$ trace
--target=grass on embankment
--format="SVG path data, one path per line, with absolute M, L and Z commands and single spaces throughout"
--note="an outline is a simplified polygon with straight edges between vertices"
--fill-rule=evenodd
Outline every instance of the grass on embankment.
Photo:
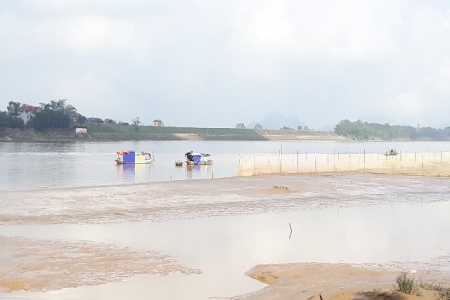
M 250 141 L 281 140 L 341 140 L 341 137 L 329 132 L 311 131 L 284 130 L 266 130 L 259 132 L 253 129 L 219 128 L 177 127 L 138 126 L 130 125 L 106 124 L 94 124 L 90 123 L 86 125 L 87 129 L 87 134 L 76 134 L 73 128 L 65 129 L 42 131 L 36 131 L 32 129 L 20 129 L 0 128 L 0 142 L 53 142 L 88 141 L 108 141 L 133 140 L 137 141 L 154 140 L 172 141 L 181 140 L 199 140 Z
M 136 127 L 132 125 L 100 124 L 88 124 L 87 126 L 89 135 L 95 140 L 123 140 L 127 139 L 134 140 L 265 140 L 265 138 L 256 131 L 251 129 L 219 128 L 206 128 L 184 127 L 167 127 L 145 126 L 140 126 Z
M 245 141 L 260 140 L 266 140 L 266 138 L 254 130 L 250 129 L 218 128 L 173 127 L 138 126 L 137 128 L 132 125 L 102 124 L 87 124 L 87 134 L 79 134 L 75 133 L 74 129 L 65 129 L 42 131 L 37 131 L 33 129 L 20 129 L 0 128 L 0 141 L 7 142 L 66 142 L 82 140 L 87 141 L 130 140 L 164 140 L 168 141 L 175 140 L 233 140 L 237 141 L 241 140 Z

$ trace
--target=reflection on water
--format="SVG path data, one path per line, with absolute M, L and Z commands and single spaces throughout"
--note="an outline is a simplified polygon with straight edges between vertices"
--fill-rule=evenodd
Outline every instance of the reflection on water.
M 100 225 L 1 226 L 0 235 L 18 235 L 31 238 L 74 240 L 87 240 L 140 250 L 157 251 L 174 256 L 180 264 L 199 269 L 204 273 L 193 276 L 146 277 L 140 281 L 134 281 L 133 285 L 138 291 L 134 299 L 180 299 L 180 295 L 171 291 L 180 288 L 185 292 L 183 299 L 209 299 L 213 297 L 225 297 L 256 290 L 264 286 L 244 276 L 244 272 L 258 264 L 300 262 L 363 263 L 379 263 L 388 268 L 394 261 L 401 263 L 400 268 L 416 268 L 419 273 L 426 270 L 450 270 L 450 243 L 448 210 L 450 212 L 450 202 L 435 202 L 431 203 L 402 203 L 382 204 L 363 207 L 330 207 L 325 209 L 243 216 L 204 218 L 181 220 Z M 88 291 L 87 296 L 95 294 L 102 298 L 111 294 L 111 288 L 99 286 L 58 292 L 60 299 L 71 296 L 75 299 Z M 125 295 L 131 284 L 125 282 L 113 284 L 119 295 Z M 36 294 L 29 293 L 28 299 L 36 298 Z M 292 226 L 292 234 L 290 239 L 289 222 Z M 107 299 L 121 299 L 118 295 Z
M 154 164 L 123 164 L 121 165 L 117 165 L 116 168 L 117 179 L 121 182 L 126 183 L 139 183 L 146 182 L 149 178 L 158 177 L 150 172 L 154 172 Z M 183 169 L 185 170 L 185 174 L 184 178 L 189 179 L 213 179 L 213 165 L 184 165 L 181 167 L 175 167 L 175 170 L 178 171 Z M 171 175 L 171 180 L 178 179 Z
M 187 165 L 185 166 L 186 170 L 186 178 L 191 179 L 209 179 L 213 178 L 213 166 L 211 165 Z
M 123 165 L 118 165 L 116 166 L 117 176 L 118 179 L 123 179 L 124 181 L 133 182 L 134 182 L 135 172 L 135 165 L 133 164 L 127 164 Z
M 129 183 L 138 183 L 145 182 L 147 178 L 153 177 L 151 173 L 153 168 L 153 164 L 123 164 L 121 165 L 116 165 L 116 170 L 117 178 L 120 182 Z

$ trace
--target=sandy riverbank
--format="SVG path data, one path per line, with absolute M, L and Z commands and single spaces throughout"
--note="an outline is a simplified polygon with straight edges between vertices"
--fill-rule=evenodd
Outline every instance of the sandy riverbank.
M 269 287 L 248 295 L 234 298 L 235 299 L 305 299 L 309 300 L 318 299 L 320 294 L 324 300 L 372 300 L 395 299 L 401 300 L 436 299 L 439 294 L 435 291 L 420 289 L 411 295 L 403 294 L 397 290 L 396 279 L 399 274 L 398 270 L 369 266 L 357 266 L 345 264 L 301 263 L 286 264 L 258 265 L 245 273 L 255 279 L 270 285 Z M 448 282 L 437 274 L 430 272 L 423 272 L 418 275 L 414 274 L 407 274 L 413 276 L 419 282 Z
M 310 175 L 262 176 L 239 178 L 167 182 L 121 186 L 104 186 L 84 188 L 65 188 L 1 193 L 0 226 L 17 225 L 108 224 L 149 221 L 156 222 L 209 217 L 240 216 L 301 210 L 317 210 L 333 207 L 356 207 L 405 202 L 430 203 L 443 200 L 450 192 L 450 184 L 448 178 L 350 174 L 346 175 Z M 20 238 L 1 237 L 2 248 L 10 250 L 1 252 L 0 263 L 0 285 L 3 291 L 18 290 L 28 288 L 32 290 L 55 290 L 69 287 L 100 284 L 105 282 L 121 280 L 134 274 L 164 274 L 177 271 L 189 274 L 197 274 L 203 271 L 191 266 L 179 264 L 176 259 L 161 253 L 154 253 L 92 243 L 84 244 L 80 242 L 69 243 L 51 240 L 36 241 Z M 257 265 L 245 274 L 270 286 L 256 292 L 236 297 L 232 299 L 306 299 L 322 291 L 325 300 L 334 299 L 375 299 L 368 293 L 378 289 L 389 292 L 395 284 L 395 278 L 404 270 L 417 269 L 417 279 L 448 285 L 449 279 L 446 274 L 439 272 L 438 267 L 448 266 L 448 256 L 443 256 L 437 265 L 431 267 L 416 261 L 412 266 L 405 264 L 370 265 L 370 260 L 364 265 L 302 263 Z M 42 272 L 42 281 L 32 283 L 37 273 Z M 429 291 L 423 291 L 424 299 L 433 299 Z M 70 270 L 69 274 L 61 276 L 59 271 Z M 107 256 L 112 259 L 102 263 L 101 258 Z M 83 266 L 88 266 L 90 270 L 87 277 Z M 410 297 L 392 298 L 385 299 L 416 299 Z M 63 266 L 79 265 L 70 269 Z M 30 260 L 38 263 L 28 264 Z

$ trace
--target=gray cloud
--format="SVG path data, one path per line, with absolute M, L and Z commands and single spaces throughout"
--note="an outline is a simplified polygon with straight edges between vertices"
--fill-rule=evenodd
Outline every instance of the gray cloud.
M 294 114 L 311 127 L 319 128 L 346 118 L 351 120 L 378 115 L 400 124 L 434 125 L 448 122 L 450 87 L 450 5 L 445 1 L 264 1 L 170 1 L 160 2 L 138 1 L 19 1 L 4 1 L 0 9 L 0 68 L 0 98 L 5 105 L 11 100 L 32 104 L 65 98 L 85 115 L 127 121 L 138 115 L 147 125 L 157 117 L 174 126 L 234 127 L 237 122 L 249 123 L 261 119 L 270 112 L 279 112 L 287 116 Z

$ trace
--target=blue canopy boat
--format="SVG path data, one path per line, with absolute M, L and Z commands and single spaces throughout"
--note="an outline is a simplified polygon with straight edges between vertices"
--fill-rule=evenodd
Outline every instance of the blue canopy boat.
M 197 153 L 192 151 L 185 153 L 186 160 L 186 164 L 189 165 L 212 165 L 213 161 L 211 158 L 211 155 L 207 153 Z
M 150 164 L 154 162 L 154 157 L 151 153 L 142 151 L 143 152 L 137 153 L 135 151 L 129 150 L 124 150 L 122 151 L 118 151 L 116 152 L 117 156 L 115 160 L 117 164 Z

